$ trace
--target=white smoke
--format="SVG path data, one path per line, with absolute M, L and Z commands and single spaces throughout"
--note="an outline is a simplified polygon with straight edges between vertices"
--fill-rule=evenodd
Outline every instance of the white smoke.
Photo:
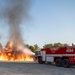
M 29 48 L 25 47 L 24 48 L 21 44 L 19 47 L 18 45 L 18 50 L 19 50 L 26 54 L 27 55 L 34 55 L 36 54 L 32 52 Z
M 35 55 L 35 53 L 34 53 L 29 49 L 27 47 L 23 49 L 23 52 L 27 54 L 28 55 Z

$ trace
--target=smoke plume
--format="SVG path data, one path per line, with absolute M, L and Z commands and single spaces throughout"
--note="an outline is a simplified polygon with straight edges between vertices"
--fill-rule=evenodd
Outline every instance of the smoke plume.
M 2 5 L 0 9 L 1 10 L 0 14 L 0 18 L 1 17 L 5 19 L 8 21 L 8 24 L 7 24 L 9 28 L 9 40 L 13 42 L 17 47 L 18 49 L 22 49 L 24 53 L 35 54 L 33 53 L 26 47 L 27 48 L 23 47 L 24 41 L 23 43 L 23 39 L 21 33 L 22 33 L 21 30 L 21 23 L 24 18 L 25 22 L 27 18 L 28 20 L 29 15 L 28 12 L 29 14 L 30 0 L 0 0 L 0 2 L 4 2 L 1 4 L 5 4 L 3 5 Z
M 23 44 L 23 40 L 21 35 L 20 24 L 24 15 L 25 19 L 27 18 L 28 12 L 28 8 L 29 4 L 28 6 L 29 0 L 7 0 L 10 2 L 7 2 L 11 5 L 8 7 L 11 7 L 11 9 L 7 10 L 7 14 L 6 14 L 9 20 L 9 25 L 10 33 L 10 37 L 9 37 L 11 41 L 13 41 L 15 44 L 20 45 L 18 44 Z
M 14 42 L 14 44 L 18 45 L 18 46 L 23 44 L 23 39 L 21 33 L 21 23 L 23 18 L 26 20 L 28 17 L 28 12 L 30 4 L 30 0 L 4 0 L 6 6 L 4 8 L 2 13 L 4 14 L 1 16 L 6 17 L 7 21 L 8 19 L 9 33 L 9 40 Z

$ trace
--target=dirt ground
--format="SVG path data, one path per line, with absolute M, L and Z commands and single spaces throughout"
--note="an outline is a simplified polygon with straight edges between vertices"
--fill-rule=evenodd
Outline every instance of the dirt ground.
M 33 62 L 0 62 L 0 75 L 75 75 L 75 67 L 67 68 L 59 67 L 54 66 L 56 65 L 44 64 L 40 64 Z

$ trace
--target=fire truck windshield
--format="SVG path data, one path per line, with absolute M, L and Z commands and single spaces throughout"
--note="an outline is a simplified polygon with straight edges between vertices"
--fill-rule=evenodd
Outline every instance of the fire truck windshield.
M 37 50 L 35 54 L 36 55 L 40 55 L 40 53 L 41 55 L 40 50 Z

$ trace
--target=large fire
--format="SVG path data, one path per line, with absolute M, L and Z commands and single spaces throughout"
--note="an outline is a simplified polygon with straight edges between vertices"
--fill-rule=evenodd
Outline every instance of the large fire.
M 16 50 L 16 46 L 12 43 L 14 42 L 8 42 L 4 49 L 1 50 L 0 48 L 0 61 L 34 61 L 32 57 L 30 57 L 32 56 L 24 53 L 20 50 Z

